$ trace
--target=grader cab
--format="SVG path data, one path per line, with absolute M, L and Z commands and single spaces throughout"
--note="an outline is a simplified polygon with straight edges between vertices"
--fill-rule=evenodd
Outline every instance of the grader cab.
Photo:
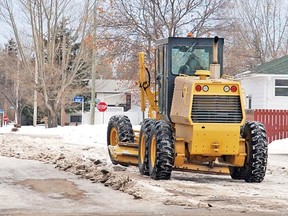
M 154 179 L 169 179 L 173 169 L 189 171 L 230 174 L 233 179 L 242 179 L 248 182 L 262 182 L 265 175 L 268 155 L 266 133 L 264 126 L 258 122 L 245 122 L 244 100 L 240 83 L 232 80 L 221 78 L 223 69 L 223 38 L 181 38 L 171 37 L 157 41 L 155 82 L 152 82 L 150 72 L 145 66 L 144 53 L 139 53 L 140 78 L 138 84 L 140 88 L 141 108 L 143 112 L 148 108 L 148 117 L 143 120 L 140 131 L 134 131 L 128 116 L 112 116 L 108 123 L 107 142 L 109 154 L 113 164 L 130 165 L 137 165 L 141 174 L 150 176 Z

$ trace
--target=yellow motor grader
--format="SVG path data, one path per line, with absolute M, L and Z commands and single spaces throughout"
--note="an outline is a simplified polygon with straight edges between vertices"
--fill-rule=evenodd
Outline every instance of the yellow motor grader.
M 169 179 L 173 169 L 177 170 L 230 174 L 233 179 L 242 179 L 248 182 L 262 182 L 266 171 L 268 152 L 265 127 L 260 123 L 245 121 L 244 100 L 240 83 L 231 79 L 220 78 L 223 72 L 223 49 L 224 39 L 216 37 L 212 38 L 171 37 L 157 41 L 155 79 L 152 83 L 150 72 L 145 66 L 144 53 L 139 53 L 140 78 L 138 83 L 141 94 L 141 108 L 143 112 L 148 108 L 148 117 L 142 122 L 140 131 L 134 131 L 128 116 L 120 115 L 111 117 L 108 124 L 107 139 L 108 151 L 113 164 L 128 165 L 137 165 L 141 174 L 150 176 L 154 179 Z

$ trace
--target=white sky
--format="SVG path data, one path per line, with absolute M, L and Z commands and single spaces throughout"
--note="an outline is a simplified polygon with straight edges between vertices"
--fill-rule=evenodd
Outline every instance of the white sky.
M 27 21 L 24 14 L 23 13 L 19 8 L 18 4 L 17 6 L 17 1 L 13 0 L 10 0 L 14 2 L 15 3 L 12 3 L 13 7 L 13 11 L 14 15 L 16 15 L 15 19 L 18 27 L 18 31 L 20 32 L 20 35 L 24 40 L 27 39 L 27 34 L 30 34 L 29 27 L 30 29 L 30 25 L 27 25 Z M 5 43 L 7 43 L 9 39 L 14 38 L 14 35 L 9 25 L 2 19 L 4 18 L 0 16 L 0 47 L 3 47 Z M 74 4 L 72 3 L 67 7 L 67 11 L 65 12 L 69 18 L 70 16 L 72 20 L 77 20 L 77 17 L 79 17 L 79 14 L 77 14 L 78 10 L 82 10 L 84 2 L 81 0 L 75 0 L 70 2 L 74 2 Z
M 0 30 L 1 28 L 0 37 L 0 46 L 3 47 L 6 42 L 7 44 L 7 42 L 12 36 L 12 34 L 9 34 L 9 29 L 6 27 L 4 27 L 8 25 L 2 22 L 0 22 L 1 27 Z

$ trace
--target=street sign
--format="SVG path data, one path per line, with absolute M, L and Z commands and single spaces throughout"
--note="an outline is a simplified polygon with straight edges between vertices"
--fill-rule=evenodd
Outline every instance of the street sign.
M 8 122 L 9 119 L 7 115 L 4 115 L 4 122 Z
M 82 96 L 76 96 L 73 98 L 73 102 L 77 103 L 81 103 L 84 102 L 84 97 Z
M 97 107 L 97 109 L 101 112 L 105 112 L 106 111 L 108 107 L 106 103 L 102 101 L 103 102 L 99 102 L 96 107 Z
M 82 119 L 82 124 L 83 126 L 83 121 L 84 117 L 83 119 L 84 109 L 84 97 L 82 96 L 74 96 L 73 101 L 73 102 L 78 103 L 82 103 L 82 107 L 81 111 L 82 115 L 81 113 Z

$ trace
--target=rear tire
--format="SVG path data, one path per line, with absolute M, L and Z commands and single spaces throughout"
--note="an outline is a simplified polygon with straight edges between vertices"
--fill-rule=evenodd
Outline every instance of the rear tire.
M 133 143 L 134 141 L 134 133 L 131 122 L 130 121 L 128 117 L 124 115 L 116 115 L 111 117 L 108 123 L 107 136 L 107 143 L 108 151 L 111 161 L 114 165 L 120 164 L 121 165 L 126 165 L 128 164 L 118 162 L 111 153 L 109 147 L 118 145 L 119 142 L 126 142 Z
M 138 154 L 138 165 L 139 171 L 141 174 L 142 175 L 148 175 L 149 177 L 149 171 L 148 156 L 149 144 L 151 133 L 151 131 L 154 125 L 155 121 L 154 119 L 145 119 L 141 126 L 139 139 Z
M 152 130 L 150 138 L 148 159 L 149 163 L 149 174 L 151 178 L 156 180 L 163 179 L 170 179 L 173 166 L 174 162 L 174 132 L 172 126 L 165 121 L 161 120 L 160 121 L 156 121 Z
M 233 179 L 243 179 L 247 182 L 257 182 L 259 183 L 263 181 L 265 176 L 267 166 L 268 152 L 268 146 L 265 128 L 262 123 L 256 122 L 246 122 L 241 131 L 241 136 L 245 139 L 246 145 L 246 158 L 245 163 L 243 167 L 230 167 L 230 174 Z

